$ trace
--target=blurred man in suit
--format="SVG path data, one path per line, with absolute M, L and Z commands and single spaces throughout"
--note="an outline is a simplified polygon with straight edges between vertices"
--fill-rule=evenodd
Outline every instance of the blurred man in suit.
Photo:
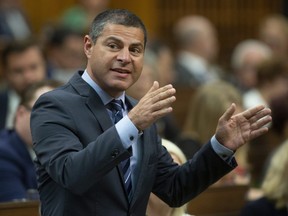
M 46 65 L 44 55 L 39 45 L 34 41 L 29 39 L 29 40 L 13 42 L 7 45 L 4 49 L 2 53 L 2 65 L 6 83 L 6 87 L 0 92 L 0 129 L 7 128 L 13 128 L 13 122 L 16 110 L 20 101 L 21 96 L 26 89 L 32 84 L 36 82 L 44 80 L 46 77 Z
M 32 149 L 32 140 L 30 128 L 30 118 L 32 106 L 40 95 L 60 85 L 58 82 L 50 80 L 37 83 L 30 87 L 25 93 L 17 109 L 15 117 L 15 125 L 14 129 L 5 129 L 0 132 L 0 202 L 27 199 L 31 198 L 29 194 L 30 189 L 37 191 L 36 174 L 34 165 L 32 160 L 35 156 L 35 155 Z

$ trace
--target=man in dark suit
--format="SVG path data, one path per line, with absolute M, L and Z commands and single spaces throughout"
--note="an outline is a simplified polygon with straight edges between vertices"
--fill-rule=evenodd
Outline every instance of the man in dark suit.
M 151 88 L 141 99 L 138 103 L 133 99 L 125 95 L 125 91 L 138 79 L 141 73 L 146 42 L 146 30 L 141 20 L 135 15 L 126 10 L 107 10 L 99 15 L 93 21 L 90 33 L 84 37 L 84 50 L 88 60 L 86 69 L 75 74 L 67 84 L 40 97 L 33 108 L 31 119 L 31 127 L 34 147 L 37 157 L 36 163 L 41 203 L 42 216 L 83 215 L 112 216 L 131 215 L 144 216 L 151 191 L 171 206 L 180 206 L 194 197 L 235 167 L 236 163 L 233 157 L 233 151 L 251 139 L 268 131 L 262 126 L 271 121 L 270 110 L 260 106 L 251 109 L 237 115 L 233 115 L 236 108 L 234 103 L 220 119 L 216 134 L 199 152 L 195 157 L 180 167 L 174 163 L 170 155 L 162 145 L 154 123 L 158 119 L 173 111 L 171 105 L 175 100 L 175 90 L 170 84 L 160 88 L 158 82 L 154 82 Z M 123 169 L 122 163 L 126 164 Z
M 44 81 L 31 86 L 25 93 L 17 109 L 15 117 L 15 127 L 12 129 L 5 129 L 0 132 L 0 202 L 27 199 L 33 198 L 31 192 L 36 191 L 37 193 L 37 187 L 35 167 L 32 160 L 35 154 L 32 149 L 32 140 L 30 128 L 30 121 L 31 109 L 36 100 L 41 94 L 59 86 L 58 82 L 52 81 Z
M 19 104 L 21 96 L 30 85 L 37 82 L 44 80 L 46 77 L 46 65 L 44 55 L 39 45 L 35 41 L 31 40 L 26 40 L 24 41 L 14 41 L 7 44 L 2 53 L 1 61 L 1 65 L 3 69 L 5 80 L 7 84 L 0 92 L 0 129 L 8 128 L 9 129 L 13 128 L 13 122 L 16 110 Z

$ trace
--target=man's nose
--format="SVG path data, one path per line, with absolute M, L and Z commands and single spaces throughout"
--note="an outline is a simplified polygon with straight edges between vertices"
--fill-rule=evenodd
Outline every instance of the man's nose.
M 129 49 L 125 48 L 127 49 L 124 48 L 122 49 L 121 50 L 118 54 L 117 59 L 117 60 L 121 61 L 123 63 L 127 63 L 131 62 L 131 58 L 130 54 Z

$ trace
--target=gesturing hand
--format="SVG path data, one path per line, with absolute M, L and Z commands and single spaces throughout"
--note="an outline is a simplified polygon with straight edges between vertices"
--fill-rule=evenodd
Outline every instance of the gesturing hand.
M 171 105 L 176 99 L 174 95 L 176 91 L 172 85 L 167 85 L 163 87 L 159 88 L 159 83 L 155 81 L 149 91 L 143 96 L 139 102 L 128 114 L 129 117 L 134 124 L 139 130 L 143 130 L 160 118 L 169 113 L 173 111 Z
M 240 113 L 235 115 L 233 115 L 237 106 L 233 103 L 220 118 L 216 130 L 216 138 L 221 144 L 230 149 L 234 151 L 249 141 L 268 132 L 268 128 L 264 126 L 272 120 L 271 115 L 271 110 L 261 105 L 251 108 Z

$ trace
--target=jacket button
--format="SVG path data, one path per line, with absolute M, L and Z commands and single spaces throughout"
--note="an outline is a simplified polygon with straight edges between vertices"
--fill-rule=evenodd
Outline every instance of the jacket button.
M 112 158 L 114 158 L 120 153 L 119 149 L 114 149 L 111 154 Z

